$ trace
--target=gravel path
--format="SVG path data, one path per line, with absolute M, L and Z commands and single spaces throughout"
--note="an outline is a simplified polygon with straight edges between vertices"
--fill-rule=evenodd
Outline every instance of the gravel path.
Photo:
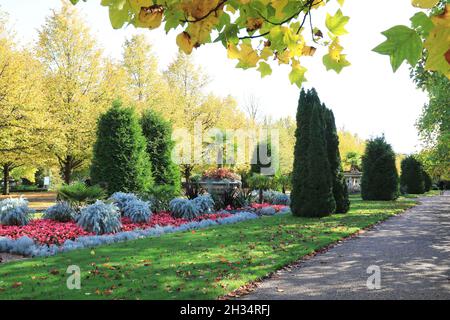
M 262 282 L 254 292 L 242 297 L 242 299 L 400 299 L 450 299 L 450 192 L 445 195 L 420 199 L 422 204 L 410 209 L 407 213 L 396 216 L 355 238 L 345 241 L 328 251 L 302 263 L 288 271 L 280 271 L 271 278 Z M 380 289 L 368 289 L 367 278 L 375 273 L 367 273 L 367 268 L 373 265 L 378 266 L 381 274 Z

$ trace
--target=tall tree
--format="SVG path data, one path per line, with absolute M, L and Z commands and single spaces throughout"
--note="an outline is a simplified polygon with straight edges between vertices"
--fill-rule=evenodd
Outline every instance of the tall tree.
M 330 171 L 330 165 L 328 161 L 327 147 L 325 135 L 325 127 L 322 109 L 320 101 L 315 90 L 313 89 L 306 93 L 303 89 L 301 92 L 297 114 L 297 126 L 292 185 L 291 202 L 291 209 L 294 215 L 298 216 L 315 217 L 320 217 L 328 215 L 334 212 L 336 208 L 336 203 L 333 196 L 332 187 L 332 181 Z
M 156 57 L 152 53 L 152 48 L 150 44 L 146 39 L 144 35 L 135 35 L 126 40 L 123 46 L 123 55 L 122 64 L 126 73 L 128 93 L 131 97 L 131 102 L 137 106 L 138 110 L 143 110 L 148 107 L 154 107 L 163 103 L 164 93 L 164 83 L 161 75 L 158 70 L 158 65 Z
M 339 140 L 336 128 L 334 115 L 332 111 L 323 104 L 323 115 L 325 123 L 325 134 L 327 145 L 327 151 L 333 190 L 333 194 L 336 204 L 336 213 L 345 213 L 349 210 L 350 204 L 347 186 L 342 170 L 341 159 L 339 149 Z
M 12 170 L 27 164 L 36 164 L 46 158 L 45 150 L 48 139 L 48 115 L 42 108 L 42 70 L 39 63 L 27 49 L 18 49 L 7 25 L 6 18 L 0 13 L 0 165 L 2 172 L 3 194 L 9 194 L 9 181 Z
M 398 175 L 395 162 L 395 154 L 390 144 L 386 143 L 384 136 L 381 136 L 367 141 L 365 153 L 362 159 L 362 168 L 363 172 L 361 184 L 361 195 L 364 200 L 395 200 L 398 196 Z
M 422 165 L 415 157 L 411 155 L 403 159 L 401 163 L 401 167 L 400 184 L 402 188 L 406 193 L 413 194 L 421 194 L 425 192 L 425 178 Z
M 152 165 L 152 170 L 155 184 L 162 185 L 172 185 L 178 192 L 180 188 L 180 174 L 178 166 L 172 161 L 172 151 L 174 144 L 172 140 L 172 128 L 170 123 L 164 119 L 158 114 L 152 110 L 149 109 L 144 112 L 140 121 L 143 134 L 146 139 L 146 149 Z
M 65 2 L 60 11 L 51 14 L 39 31 L 39 39 L 36 51 L 45 68 L 46 77 L 45 82 L 46 104 L 52 115 L 52 121 L 58 129 L 55 130 L 53 151 L 59 163 L 61 174 L 65 183 L 70 183 L 74 171 L 87 165 L 91 155 L 91 148 L 95 135 L 95 124 L 100 113 L 105 110 L 110 104 L 101 90 L 102 72 L 101 52 L 97 47 L 96 42 L 74 8 Z
M 153 184 L 153 180 L 150 161 L 146 149 L 147 145 L 140 126 L 137 116 L 132 108 L 123 108 L 120 101 L 115 101 L 112 108 L 100 117 L 97 130 L 97 137 L 94 148 L 91 170 L 92 183 L 101 185 L 111 194 L 117 191 L 128 192 L 141 192 L 148 191 Z

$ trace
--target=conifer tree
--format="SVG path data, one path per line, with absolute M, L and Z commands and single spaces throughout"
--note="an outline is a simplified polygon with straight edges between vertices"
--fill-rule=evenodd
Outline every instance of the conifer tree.
M 146 150 L 149 156 L 152 167 L 152 171 L 155 183 L 158 185 L 168 185 L 172 186 L 179 191 L 181 184 L 179 167 L 172 161 L 172 150 L 174 146 L 174 143 L 172 139 L 172 128 L 170 122 L 163 119 L 161 115 L 150 109 L 149 109 L 144 112 L 140 122 L 141 124 L 143 134 L 146 139 Z
M 91 169 L 91 175 L 92 183 L 102 185 L 106 190 L 110 194 L 117 191 L 128 192 L 143 192 L 149 190 L 153 184 L 153 180 L 150 161 L 146 149 L 146 142 L 144 137 L 137 117 L 133 109 L 129 108 L 123 108 L 120 101 L 113 102 L 113 107 L 100 117 L 97 130 L 97 139 L 94 146 L 94 154 Z
M 333 196 L 332 187 L 332 182 L 328 157 L 322 106 L 314 88 L 306 93 L 302 91 L 300 97 L 297 115 L 297 121 L 298 125 L 296 133 L 296 140 L 293 176 L 293 186 L 291 196 L 291 209 L 294 215 L 309 217 L 322 217 L 330 214 L 334 212 L 336 208 L 336 204 Z
M 339 149 L 339 140 L 336 128 L 334 115 L 333 112 L 324 105 L 322 105 L 325 123 L 325 135 L 327 144 L 328 162 L 329 160 L 331 178 L 332 180 L 333 194 L 336 204 L 336 213 L 345 213 L 349 210 L 350 204 L 347 186 L 342 171 L 341 159 Z
M 362 159 L 362 168 L 363 172 L 361 184 L 361 195 L 364 200 L 395 200 L 398 196 L 398 175 L 395 163 L 395 154 L 390 144 L 386 143 L 384 136 L 382 136 L 367 141 L 365 153 Z
M 402 160 L 401 165 L 401 171 L 400 182 L 402 189 L 404 189 L 406 193 L 411 194 L 421 194 L 425 192 L 425 178 L 423 168 L 421 163 L 413 156 L 408 156 Z

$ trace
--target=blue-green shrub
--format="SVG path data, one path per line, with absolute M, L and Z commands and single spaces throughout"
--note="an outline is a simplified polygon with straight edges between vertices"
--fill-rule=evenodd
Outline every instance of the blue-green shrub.
M 191 200 L 196 207 L 198 208 L 199 212 L 204 213 L 212 213 L 214 209 L 215 203 L 211 195 L 207 194 L 205 195 L 201 195 Z
M 272 204 L 277 205 L 286 205 L 286 206 L 290 205 L 290 196 L 286 194 L 281 193 L 277 193 L 273 196 L 272 200 Z
M 151 203 L 140 200 L 133 200 L 126 202 L 124 207 L 123 208 L 123 213 L 126 217 L 130 218 L 133 223 L 142 223 L 147 222 L 151 219 L 152 213 L 150 209 L 150 204 Z
M 43 218 L 61 222 L 66 222 L 74 220 L 76 216 L 76 213 L 72 206 L 67 202 L 61 201 L 63 202 L 58 202 L 54 205 L 48 208 L 45 212 Z
M 137 196 L 136 195 L 132 193 L 116 192 L 111 195 L 110 200 L 112 200 L 120 210 L 124 210 L 123 209 L 127 203 L 127 202 L 132 201 L 139 200 Z
M 175 218 L 182 218 L 186 219 L 191 220 L 199 216 L 200 212 L 197 206 L 191 201 L 187 199 L 181 198 L 176 198 L 169 202 L 170 210 Z
M 30 219 L 30 215 L 35 211 L 28 207 L 28 201 L 22 197 L 20 198 L 11 198 L 0 201 L 0 224 L 14 226 L 20 226 L 28 224 Z
M 81 209 L 80 216 L 77 222 L 84 230 L 98 234 L 115 233 L 121 230 L 121 226 L 120 213 L 117 205 L 105 203 L 99 200 L 93 204 L 88 206 Z

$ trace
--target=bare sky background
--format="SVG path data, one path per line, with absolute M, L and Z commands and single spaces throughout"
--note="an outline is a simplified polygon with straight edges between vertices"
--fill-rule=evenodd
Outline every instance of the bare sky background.
M 308 68 L 306 88 L 315 87 L 323 101 L 334 111 L 338 127 L 346 129 L 366 138 L 384 133 L 387 139 L 398 153 L 410 153 L 421 148 L 414 124 L 427 100 L 426 93 L 416 89 L 409 77 L 409 68 L 404 64 L 395 75 L 390 66 L 388 57 L 376 54 L 370 50 L 385 39 L 380 32 L 398 24 L 409 24 L 409 19 L 416 11 L 410 4 L 410 0 L 380 0 L 376 1 L 360 0 L 346 0 L 343 10 L 344 14 L 351 17 L 347 27 L 350 33 L 342 38 L 341 42 L 352 65 L 344 69 L 339 76 L 333 71 L 327 72 L 322 64 L 323 49 L 319 49 L 314 57 L 302 59 Z M 194 54 L 195 61 L 212 79 L 208 89 L 222 96 L 230 94 L 242 105 L 248 95 L 254 95 L 259 99 L 263 113 L 275 119 L 286 116 L 295 116 L 299 91 L 295 85 L 291 85 L 288 79 L 289 67 L 283 66 L 275 66 L 272 76 L 261 79 L 258 70 L 241 70 L 234 67 L 236 60 L 227 59 L 225 50 L 220 43 L 200 47 Z M 100 6 L 100 0 L 89 0 L 85 3 L 81 1 L 77 6 L 107 55 L 120 59 L 124 39 L 135 33 L 142 33 L 146 35 L 153 46 L 153 52 L 159 59 L 162 70 L 174 59 L 178 49 L 175 43 L 176 32 L 171 32 L 167 36 L 163 30 L 138 30 L 131 26 L 121 30 L 113 30 L 109 22 L 108 9 Z M 60 0 L 0 0 L 0 9 L 7 12 L 20 40 L 25 44 L 34 42 L 37 38 L 37 30 L 44 22 L 51 9 L 60 8 Z M 313 20 L 318 23 L 324 20 L 325 10 L 314 12 Z M 338 6 L 327 9 L 334 14 Z

